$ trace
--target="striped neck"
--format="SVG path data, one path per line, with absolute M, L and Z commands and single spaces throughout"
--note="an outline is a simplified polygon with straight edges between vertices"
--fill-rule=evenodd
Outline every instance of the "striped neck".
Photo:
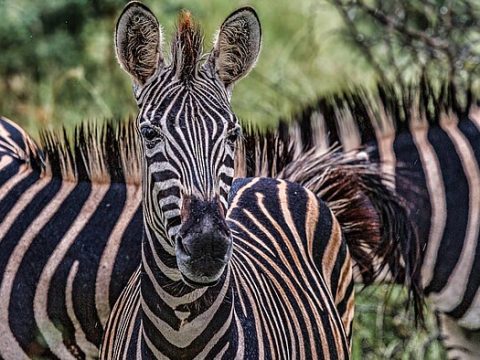
M 177 267 L 174 247 L 162 245 L 169 244 L 167 239 L 157 237 L 150 229 L 149 224 L 145 221 L 142 248 L 141 287 L 142 334 L 143 344 L 142 348 L 146 358 L 173 357 L 207 354 L 213 347 L 224 346 L 231 340 L 230 334 L 233 315 L 233 289 L 231 285 L 230 267 L 226 269 L 220 280 L 215 286 L 196 289 L 191 288 L 182 281 L 180 272 Z

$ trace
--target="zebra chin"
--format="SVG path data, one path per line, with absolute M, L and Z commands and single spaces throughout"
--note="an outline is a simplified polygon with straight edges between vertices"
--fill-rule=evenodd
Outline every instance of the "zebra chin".
M 182 272 L 182 279 L 185 284 L 192 288 L 197 289 L 205 287 L 211 287 L 217 285 L 221 277 L 224 272 L 224 270 L 222 270 L 219 275 L 215 278 L 211 278 L 207 277 L 204 276 L 198 279 L 194 280 L 189 277 Z
M 177 265 L 184 282 L 188 285 L 194 288 L 212 286 L 217 284 L 230 260 L 233 248 L 232 239 L 229 233 L 215 232 L 217 233 L 198 234 L 184 237 L 178 236 L 176 243 L 176 255 Z
M 177 253 L 177 264 L 185 284 L 193 288 L 209 287 L 217 284 L 221 278 L 228 264 L 231 254 L 227 254 L 228 259 L 219 260 L 221 259 L 204 258 L 197 260 L 185 259 L 185 256 Z

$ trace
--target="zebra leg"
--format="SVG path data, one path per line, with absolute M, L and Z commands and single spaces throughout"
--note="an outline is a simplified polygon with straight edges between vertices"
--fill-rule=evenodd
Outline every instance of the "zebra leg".
M 437 318 L 440 332 L 441 340 L 447 352 L 447 359 L 458 359 L 467 360 L 480 359 L 480 330 L 475 330 L 475 331 L 464 328 L 458 325 L 457 321 L 444 313 L 437 312 Z

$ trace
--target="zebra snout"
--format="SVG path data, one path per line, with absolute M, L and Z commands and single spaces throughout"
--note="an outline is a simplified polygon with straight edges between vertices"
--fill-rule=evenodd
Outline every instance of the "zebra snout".
M 224 213 L 217 201 L 206 201 L 189 198 L 186 206 L 182 210 L 182 224 L 179 230 L 176 241 L 176 255 L 178 267 L 186 283 L 193 286 L 210 286 L 217 282 L 223 273 L 225 267 L 229 261 L 232 253 L 232 238 L 224 217 Z
M 190 262 L 220 262 L 224 263 L 228 262 L 232 245 L 231 237 L 226 234 L 215 232 L 207 232 L 207 233 L 187 235 L 186 237 L 182 237 L 178 242 L 179 251 L 183 252 L 186 257 L 188 257 Z

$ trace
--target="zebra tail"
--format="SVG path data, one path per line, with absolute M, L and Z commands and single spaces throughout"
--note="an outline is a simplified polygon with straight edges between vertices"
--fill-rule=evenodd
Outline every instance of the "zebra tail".
M 275 177 L 299 183 L 313 192 L 329 205 L 340 224 L 362 282 L 366 285 L 383 280 L 388 269 L 393 282 L 402 283 L 407 287 L 409 294 L 408 306 L 413 305 L 414 311 L 419 323 L 423 323 L 423 296 L 420 278 L 421 255 L 419 241 L 413 224 L 409 218 L 408 209 L 403 199 L 397 195 L 390 184 L 392 180 L 383 170 L 380 163 L 369 160 L 368 150 L 343 152 L 337 145 L 329 146 L 329 140 L 322 137 L 322 129 L 308 129 L 309 134 L 305 136 L 305 129 L 297 123 L 290 126 L 283 124 L 276 130 L 265 133 L 251 129 L 244 134 L 244 142 L 238 146 L 239 160 L 236 171 L 243 176 L 266 176 Z M 319 146 L 313 140 L 304 141 L 312 138 L 319 139 Z M 312 136 L 312 132 L 318 135 Z

